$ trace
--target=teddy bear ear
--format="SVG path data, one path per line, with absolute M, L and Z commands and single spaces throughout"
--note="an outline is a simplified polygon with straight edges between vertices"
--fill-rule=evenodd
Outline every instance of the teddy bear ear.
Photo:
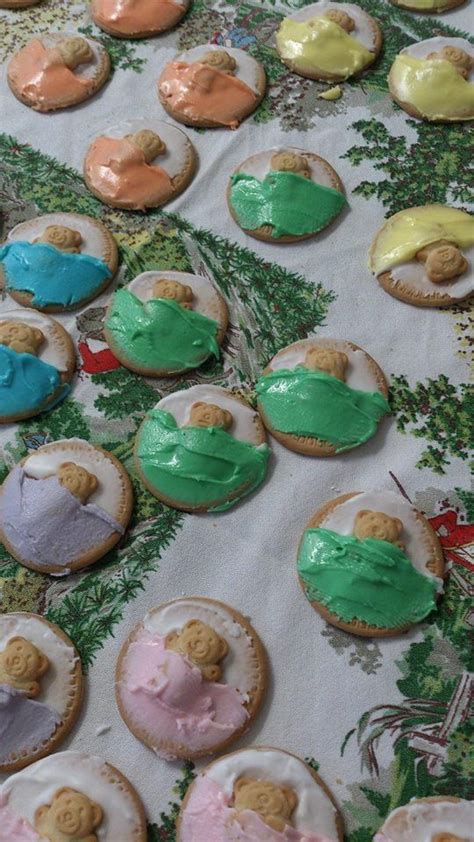
M 193 403 L 191 409 L 193 410 L 198 409 L 204 406 L 206 406 L 206 403 L 202 401 L 198 401 L 198 402 Z
M 13 643 L 21 642 L 25 639 L 20 636 L 15 636 L 8 639 L 7 646 Z
M 289 804 L 291 812 L 295 809 L 298 803 L 298 799 L 294 791 L 290 787 L 283 786 L 282 788 L 284 792 L 286 798 Z
M 227 642 L 224 638 L 220 638 L 220 658 L 222 659 L 227 656 L 227 655 L 229 651 L 229 646 Z
M 403 531 L 404 527 L 404 525 L 402 521 L 398 518 L 393 518 L 393 520 L 395 524 L 399 534 Z
M 37 343 L 39 344 L 43 342 L 44 340 L 44 336 L 42 332 L 39 328 L 33 327 L 32 329 L 34 338 Z
M 98 804 L 92 801 L 91 805 L 92 809 L 93 821 L 93 829 L 99 826 L 102 820 L 103 816 L 103 812 L 102 807 Z
M 48 659 L 43 653 L 39 652 L 39 665 L 37 673 L 37 676 L 42 676 L 48 669 L 49 665 L 49 661 Z
M 193 297 L 194 297 L 192 289 L 189 285 L 185 285 L 184 290 L 185 288 L 185 300 L 189 302 L 192 301 Z
M 230 411 L 226 410 L 223 410 L 224 414 L 225 424 L 230 427 L 233 421 L 233 417 Z
M 43 805 L 39 807 L 38 807 L 34 815 L 35 824 L 37 824 L 44 816 L 48 814 L 50 807 L 49 805 Z
M 188 621 L 187 621 L 184 627 L 184 629 L 189 629 L 200 625 L 200 621 L 197 619 L 192 619 Z
M 166 639 L 166 647 L 169 647 L 174 645 L 178 639 L 179 635 L 178 632 L 174 631 L 167 634 Z
M 245 787 L 249 784 L 252 783 L 251 779 L 245 778 L 246 777 L 241 777 L 235 782 L 234 787 L 234 794 L 238 793 Z
M 367 515 L 372 513 L 371 510 L 361 510 L 357 512 L 357 519 L 365 517 Z
M 54 793 L 54 800 L 63 795 L 66 794 L 70 795 L 71 794 L 75 795 L 76 791 L 70 787 L 63 787 L 59 789 Z

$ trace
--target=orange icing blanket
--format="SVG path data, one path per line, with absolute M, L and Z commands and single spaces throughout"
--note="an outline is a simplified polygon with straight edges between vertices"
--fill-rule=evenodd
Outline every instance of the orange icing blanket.
M 36 101 L 35 107 L 40 111 L 42 106 L 55 105 L 58 101 L 83 94 L 85 90 L 92 87 L 92 79 L 78 76 L 66 66 L 58 48 L 45 48 L 40 40 L 34 39 L 14 56 L 10 64 L 9 74 L 23 96 L 30 97 Z
M 91 183 L 106 199 L 130 202 L 136 209 L 142 209 L 153 204 L 158 204 L 161 200 L 165 201 L 173 190 L 172 180 L 165 170 L 158 166 L 147 164 L 142 150 L 125 137 L 117 139 L 103 136 L 95 140 L 88 153 L 85 166 L 87 175 Z
M 173 25 L 182 14 L 183 6 L 170 0 L 95 0 L 94 7 L 94 15 L 99 23 L 118 23 L 123 32 L 134 33 L 155 28 L 165 29 Z

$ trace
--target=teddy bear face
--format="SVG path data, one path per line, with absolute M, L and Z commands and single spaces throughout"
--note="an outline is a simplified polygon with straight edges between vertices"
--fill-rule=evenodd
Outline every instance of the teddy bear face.
M 102 808 L 82 793 L 69 787 L 63 787 L 54 794 L 51 804 L 38 808 L 35 815 L 35 829 L 52 842 L 79 842 L 79 840 L 87 840 L 87 842 L 96 842 L 97 837 L 94 831 L 101 823 L 103 818 Z
M 62 225 L 52 225 L 46 227 L 42 235 L 35 242 L 49 244 L 50 245 L 61 251 L 69 253 L 78 253 L 83 239 L 79 232 Z
M 4 345 L 19 353 L 28 353 L 37 356 L 39 348 L 44 341 L 44 335 L 40 329 L 21 322 L 6 321 L 0 323 L 0 345 Z
M 164 278 L 156 281 L 153 287 L 153 294 L 155 298 L 162 299 L 173 300 L 185 309 L 192 309 L 193 292 L 190 286 L 182 284 L 180 282 Z
M 224 50 L 214 50 L 207 53 L 198 61 L 201 63 L 206 64 L 215 69 L 223 72 L 229 75 L 233 75 L 237 65 L 235 59 L 228 53 Z
M 345 381 L 345 373 L 348 363 L 348 357 L 345 353 L 322 347 L 316 346 L 312 346 L 306 353 L 304 363 L 304 367 L 314 371 L 322 371 L 329 375 L 342 381 Z
M 199 620 L 193 619 L 188 621 L 180 632 L 173 632 L 168 635 L 166 641 L 166 647 L 178 652 L 184 656 L 200 669 L 205 679 L 211 681 L 217 681 L 221 676 L 222 672 L 218 664 L 228 653 L 229 649 L 226 641 L 213 628 Z
M 442 47 L 441 51 L 428 54 L 427 59 L 440 59 L 448 61 L 453 65 L 455 69 L 463 78 L 467 80 L 472 66 L 472 60 L 469 54 L 459 48 L 450 45 Z
M 426 272 L 430 280 L 434 283 L 440 283 L 452 280 L 459 276 L 467 269 L 468 265 L 467 261 L 460 250 L 457 246 L 446 241 L 439 241 L 439 242 L 426 247 L 417 253 L 417 259 L 425 264 Z
M 57 472 L 58 479 L 61 485 L 68 489 L 69 492 L 79 499 L 83 505 L 91 495 L 98 488 L 98 482 L 97 477 L 86 469 L 72 462 L 66 462 L 59 465 Z
M 306 158 L 291 151 L 283 151 L 274 154 L 271 158 L 270 164 L 273 171 L 288 172 L 294 173 L 302 176 L 306 178 L 311 178 L 310 166 Z
M 88 42 L 84 38 L 78 37 L 74 37 L 66 39 L 60 43 L 58 48 L 65 65 L 70 69 L 73 70 L 78 66 L 82 64 L 89 63 L 93 60 L 94 56 L 93 52 Z
M 190 415 L 189 426 L 198 427 L 219 427 L 225 430 L 229 429 L 232 424 L 233 420 L 232 414 L 228 411 L 216 405 L 200 401 L 193 404 L 191 408 Z
M 147 129 L 143 129 L 128 137 L 134 145 L 139 147 L 144 154 L 145 160 L 147 163 L 151 163 L 156 157 L 165 153 L 166 151 L 166 143 L 160 138 L 158 134 L 151 130 Z
M 265 780 L 260 780 L 244 777 L 237 780 L 234 786 L 234 807 L 237 812 L 251 810 L 259 814 L 265 823 L 277 831 L 283 831 L 285 825 L 291 824 L 291 816 L 298 803 L 296 794 L 288 787 Z
M 40 693 L 40 687 L 39 680 L 49 668 L 49 662 L 47 658 L 32 642 L 21 636 L 14 636 L 8 640 L 5 648 L 0 654 L 0 681 L 26 693 L 29 698 L 34 698 Z
M 394 544 L 403 549 L 403 544 L 398 540 L 403 530 L 403 524 L 400 519 L 389 516 L 382 512 L 367 510 L 362 510 L 357 513 L 354 528 L 354 534 L 358 539 L 363 540 L 369 538 L 386 541 Z
M 345 12 L 341 10 L 337 9 L 330 9 L 325 13 L 324 17 L 330 20 L 338 25 L 348 33 L 352 32 L 354 30 L 355 26 L 354 20 Z

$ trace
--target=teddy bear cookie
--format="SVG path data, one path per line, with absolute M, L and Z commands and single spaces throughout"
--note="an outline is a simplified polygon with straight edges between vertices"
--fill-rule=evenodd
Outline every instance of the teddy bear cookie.
M 472 839 L 474 823 L 474 801 L 469 801 L 455 796 L 439 796 L 413 799 L 407 804 L 392 811 L 385 820 L 380 830 L 374 837 L 374 842 L 423 842 L 428 839 L 432 842 L 467 842 Z
M 143 375 L 159 377 L 173 375 L 198 367 L 210 357 L 220 358 L 220 347 L 228 324 L 228 311 L 224 300 L 206 277 L 187 273 L 169 271 L 148 271 L 137 276 L 127 287 L 117 290 L 110 303 L 106 316 L 104 328 L 105 337 L 111 350 L 124 366 Z
M 0 490 L 0 539 L 9 553 L 20 563 L 36 571 L 56 575 L 64 575 L 90 565 L 107 553 L 123 536 L 131 516 L 133 499 L 131 483 L 125 468 L 111 453 L 78 438 L 70 438 L 43 445 L 29 454 L 9 472 Z
M 369 255 L 369 265 L 383 289 L 395 297 L 408 303 L 424 307 L 450 306 L 471 296 L 474 291 L 474 216 L 456 208 L 437 204 L 411 208 L 398 212 L 387 220 L 377 234 L 372 244 Z
M 255 110 L 264 96 L 266 84 L 265 72 L 261 64 L 242 49 L 206 44 L 191 49 L 179 55 L 165 66 L 158 83 L 158 93 L 161 104 L 174 119 L 186 125 L 209 128 L 220 127 L 237 128 L 241 122 Z
M 363 636 L 391 636 L 403 632 L 426 617 L 435 608 L 438 595 L 443 591 L 444 559 L 440 543 L 429 522 L 400 495 L 386 491 L 347 493 L 328 502 L 313 515 L 303 534 L 298 550 L 297 569 L 303 591 L 314 609 L 328 622 L 346 631 Z
M 3 312 L 0 316 L 0 423 L 9 423 L 29 418 L 55 406 L 70 392 L 70 384 L 75 368 L 75 350 L 70 336 L 60 324 L 48 316 L 29 309 L 20 308 Z
M 53 213 L 27 220 L 10 231 L 5 244 L 0 247 L 0 279 L 11 296 L 20 304 L 46 312 L 58 312 L 81 307 L 103 292 L 114 276 L 118 267 L 118 249 L 114 238 L 104 224 L 88 216 L 71 213 Z
M 285 751 L 271 748 L 252 748 L 237 751 L 219 758 L 200 772 L 189 788 L 183 801 L 177 824 L 177 842 L 201 842 L 209 837 L 211 831 L 216 842 L 234 842 L 234 840 L 280 842 L 342 842 L 343 836 L 342 818 L 335 804 L 332 794 L 319 776 L 299 758 Z
M 272 243 L 293 243 L 313 236 L 329 225 L 347 205 L 342 183 L 337 173 L 327 161 L 320 156 L 292 147 L 270 149 L 251 156 L 244 161 L 231 176 L 227 192 L 228 207 L 233 218 L 245 233 L 257 239 Z
M 376 433 L 379 421 L 390 409 L 387 399 L 388 387 L 382 371 L 371 357 L 362 349 L 351 342 L 321 338 L 311 338 L 294 343 L 278 352 L 272 359 L 256 384 L 257 406 L 260 416 L 268 431 L 285 446 L 299 453 L 312 456 L 331 456 L 361 445 Z
M 388 86 L 392 99 L 411 116 L 428 121 L 437 122 L 456 122 L 474 119 L 474 46 L 466 39 L 454 37 L 439 36 L 409 45 L 396 56 L 388 76 Z
M 283 19 L 276 34 L 276 46 L 281 59 L 294 73 L 311 79 L 336 82 L 343 81 L 363 71 L 373 63 L 381 50 L 382 36 L 378 22 L 356 4 L 333 2 L 329 0 L 320 0 L 299 10 L 290 16 Z
M 434 14 L 438 15 L 458 7 L 464 4 L 467 0 L 391 0 L 392 4 L 411 11 L 421 13 Z
M 151 610 L 133 630 L 121 648 L 116 671 L 116 697 L 121 716 L 134 735 L 165 759 L 187 758 L 192 759 L 221 751 L 248 730 L 260 707 L 265 694 L 267 679 L 266 655 L 257 633 L 241 614 L 223 603 L 199 597 L 189 597 L 167 603 Z
M 228 509 L 257 488 L 266 476 L 269 453 L 264 427 L 258 414 L 244 400 L 221 387 L 212 385 L 198 385 L 166 396 L 147 414 L 137 434 L 135 446 L 135 462 L 140 477 L 150 492 L 161 501 L 172 507 L 192 512 L 221 511 Z
M 159 34 L 172 28 L 182 19 L 189 7 L 189 0 L 92 0 L 91 9 L 91 14 L 95 24 L 110 35 L 120 38 L 144 38 Z
M 142 804 L 130 781 L 116 768 L 99 757 L 76 751 L 66 751 L 57 753 L 38 761 L 27 768 L 9 777 L 0 788 L 0 827 L 5 835 L 1 838 L 21 842 L 146 842 L 147 836 L 145 812 Z
M 110 59 L 107 50 L 98 42 L 90 38 L 67 33 L 49 33 L 33 39 L 12 56 L 7 69 L 7 80 L 12 92 L 22 103 L 40 112 L 47 112 L 75 105 L 93 96 L 106 82 L 110 73 Z
M 13 772 L 52 752 L 68 734 L 76 722 L 81 708 L 83 680 L 80 659 L 71 641 L 60 628 L 37 615 L 28 613 L 7 613 L 0 616 L 0 773 Z
M 180 194 L 190 183 L 195 173 L 196 159 L 194 148 L 184 132 L 167 123 L 151 119 L 147 120 L 132 120 L 110 129 L 95 139 L 88 148 L 84 163 L 84 179 L 89 190 L 104 203 L 112 207 L 143 211 L 164 205 Z

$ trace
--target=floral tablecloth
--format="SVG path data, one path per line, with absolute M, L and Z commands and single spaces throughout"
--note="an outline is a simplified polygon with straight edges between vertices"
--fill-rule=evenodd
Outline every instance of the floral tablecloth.
M 139 483 L 132 461 L 133 437 L 146 411 L 163 395 L 182 386 L 180 379 L 148 381 L 119 366 L 105 344 L 102 325 L 109 292 L 80 312 L 60 318 L 76 340 L 79 366 L 71 397 L 49 414 L 0 430 L 0 479 L 25 453 L 60 437 L 80 436 L 103 445 L 124 462 L 133 480 L 136 507 L 126 539 L 100 563 L 78 575 L 57 579 L 24 570 L 0 548 L 0 611 L 37 611 L 60 625 L 73 639 L 82 657 L 89 685 L 81 718 L 65 746 L 100 754 L 129 775 L 147 806 L 151 840 L 173 840 L 177 806 L 194 774 L 192 765 L 161 761 L 132 737 L 119 717 L 112 691 L 117 650 L 132 626 L 153 605 L 188 593 L 226 600 L 252 620 L 267 647 L 272 667 L 266 705 L 251 731 L 238 745 L 265 744 L 285 748 L 310 759 L 334 792 L 343 811 L 349 842 L 368 842 L 389 810 L 417 795 L 452 794 L 469 797 L 470 634 L 474 625 L 472 560 L 474 499 L 469 490 L 469 307 L 427 311 L 398 302 L 379 288 L 366 267 L 367 248 L 383 218 L 405 207 L 435 201 L 470 207 L 472 133 L 466 125 L 438 126 L 417 122 L 390 103 L 385 78 L 393 57 L 404 45 L 439 34 L 466 35 L 469 6 L 440 17 L 410 14 L 383 0 L 357 0 L 382 23 L 385 45 L 379 62 L 359 81 L 344 84 L 342 99 L 328 103 L 317 96 L 327 86 L 292 76 L 275 55 L 274 33 L 283 15 L 300 3 L 197 1 L 175 32 L 143 42 L 114 40 L 93 27 L 86 2 L 49 0 L 17 13 L 0 11 L 0 195 L 3 235 L 18 221 L 52 211 L 80 212 L 101 218 L 117 236 L 121 255 L 120 285 L 145 269 L 166 268 L 206 274 L 225 296 L 232 316 L 221 363 L 207 363 L 184 380 L 187 385 L 213 382 L 252 396 L 252 386 L 268 359 L 282 346 L 312 334 L 349 338 L 372 354 L 390 378 L 392 415 L 369 445 L 328 461 L 300 457 L 273 442 L 268 480 L 258 492 L 225 515 L 189 516 L 160 505 Z M 424 511 L 443 543 L 449 572 L 440 610 L 404 637 L 380 641 L 355 638 L 326 625 L 305 600 L 294 573 L 298 539 L 313 510 L 338 493 L 374 488 L 393 489 Z M 150 114 L 167 119 L 157 99 L 156 80 L 163 65 L 177 51 L 207 41 L 241 47 L 264 64 L 270 85 L 259 110 L 235 132 L 187 130 L 200 156 L 199 170 L 190 188 L 164 210 L 141 215 L 108 209 L 87 192 L 81 176 L 83 155 L 91 139 L 113 123 Z M 250 153 L 279 144 L 299 146 L 324 156 L 344 181 L 350 207 L 330 232 L 290 248 L 251 241 L 231 220 L 224 200 L 228 175 Z M 61 29 L 94 35 L 110 49 L 113 77 L 98 96 L 80 107 L 49 115 L 36 114 L 13 98 L 6 84 L 6 60 L 33 35 Z

